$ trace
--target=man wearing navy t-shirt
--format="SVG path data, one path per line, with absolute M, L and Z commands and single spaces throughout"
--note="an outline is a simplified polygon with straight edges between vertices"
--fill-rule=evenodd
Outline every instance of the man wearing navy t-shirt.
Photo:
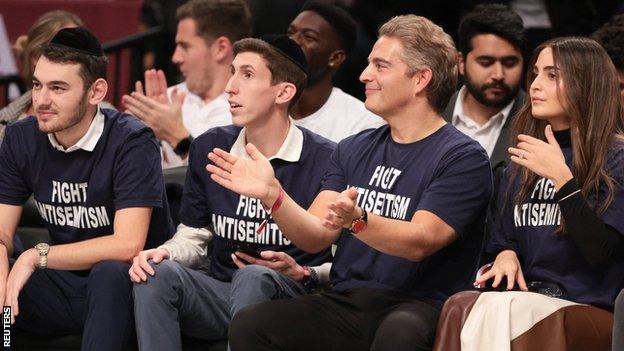
M 360 77 L 366 85 L 366 107 L 386 120 L 389 125 L 359 133 L 340 142 L 332 157 L 319 194 L 307 212 L 290 199 L 288 190 L 275 177 L 270 163 L 250 145 L 250 160 L 217 149 L 209 155 L 212 163 L 207 167 L 215 181 L 229 189 L 259 200 L 267 207 L 279 205 L 271 214 L 286 237 L 306 252 L 317 252 L 335 243 L 337 247 L 331 272 L 332 291 L 302 296 L 289 300 L 272 301 L 248 307 L 234 317 L 229 329 L 230 345 L 233 350 L 426 350 L 431 348 L 441 305 L 446 297 L 471 285 L 477 265 L 482 242 L 484 215 L 491 192 L 491 173 L 487 155 L 480 145 L 444 121 L 440 114 L 453 92 L 457 77 L 456 51 L 451 39 L 442 29 L 423 17 L 408 15 L 394 18 L 380 28 L 380 36 L 369 57 L 369 64 Z
M 151 130 L 131 116 L 111 110 L 97 108 L 107 93 L 106 71 L 107 60 L 97 39 L 84 28 L 72 28 L 59 31 L 50 44 L 44 46 L 33 75 L 33 103 L 35 115 L 8 126 L 0 154 L 0 300 L 11 307 L 12 317 L 18 328 L 41 334 L 62 334 L 83 333 L 82 350 L 125 350 L 133 329 L 131 287 L 127 274 L 129 260 L 145 247 L 157 246 L 169 237 L 170 224 L 157 142 Z M 9 269 L 13 238 L 22 210 L 22 206 L 31 195 L 50 235 L 51 243 L 40 243 L 22 253 Z
M 296 203 L 304 208 L 308 208 L 319 189 L 335 144 L 303 128 L 296 127 L 288 117 L 288 111 L 297 100 L 306 81 L 304 54 L 295 42 L 283 35 L 255 39 L 244 39 L 235 43 L 231 77 L 226 87 L 234 125 L 210 129 L 191 144 L 189 164 L 180 213 L 181 223 L 175 236 L 157 249 L 141 252 L 134 260 L 129 274 L 134 282 L 135 311 L 139 348 L 146 350 L 181 350 L 180 332 L 193 337 L 210 340 L 225 339 L 231 318 L 243 307 L 273 299 L 283 299 L 306 293 L 314 277 L 312 267 L 329 260 L 328 249 L 312 254 L 306 253 L 295 247 L 273 221 L 266 221 L 274 209 L 264 208 L 257 199 L 237 194 L 212 181 L 205 168 L 208 162 L 207 155 L 216 148 L 227 151 L 244 159 L 259 153 L 269 158 L 277 178 Z M 211 258 L 208 273 L 195 269 L 208 254 Z M 254 257 L 246 252 L 259 252 L 260 257 Z M 211 252 L 207 252 L 207 243 L 212 240 Z M 258 145 L 258 149 L 250 147 L 248 143 Z

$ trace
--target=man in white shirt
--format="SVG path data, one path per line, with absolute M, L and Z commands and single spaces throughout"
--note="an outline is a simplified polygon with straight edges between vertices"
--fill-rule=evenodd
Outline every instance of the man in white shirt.
M 515 112 L 519 109 L 524 100 L 524 93 L 519 89 L 523 67 L 522 47 L 524 39 L 524 32 L 521 18 L 506 5 L 480 5 L 465 16 L 461 21 L 458 33 L 459 59 L 459 69 L 465 85 L 453 96 L 443 114 L 444 118 L 465 134 L 478 141 L 487 152 L 493 169 L 508 161 L 509 132 Z
M 376 128 L 386 123 L 382 119 L 366 109 L 361 101 L 333 86 L 332 80 L 333 76 L 343 62 L 356 41 L 356 24 L 348 12 L 334 5 L 315 1 L 310 1 L 304 4 L 302 10 L 289 26 L 287 33 L 291 38 L 300 45 L 306 56 L 308 63 L 308 85 L 304 91 L 300 100 L 291 112 L 291 117 L 295 120 L 295 124 L 306 128 L 335 142 L 366 129 Z
M 128 111 L 136 116 L 153 129 L 157 137 L 161 141 L 163 168 L 169 168 L 186 164 L 186 159 L 190 145 L 193 139 L 211 128 L 232 124 L 225 87 L 231 74 L 230 65 L 233 59 L 232 43 L 249 35 L 251 26 L 250 12 L 244 0 L 193 0 L 177 9 L 178 30 L 176 37 L 176 49 L 171 60 L 178 66 L 186 81 L 168 89 L 163 71 L 149 70 L 145 72 L 145 92 L 140 81 L 136 83 L 136 91 L 123 97 L 123 101 Z

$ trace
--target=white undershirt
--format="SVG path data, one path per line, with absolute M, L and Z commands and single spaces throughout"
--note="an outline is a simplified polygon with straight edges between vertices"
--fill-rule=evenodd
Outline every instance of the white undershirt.
M 503 126 L 510 113 L 514 100 L 494 115 L 490 117 L 486 124 L 480 125 L 474 121 L 471 117 L 465 114 L 463 106 L 463 101 L 468 89 L 463 85 L 458 94 L 455 104 L 452 117 L 452 124 L 459 130 L 473 139 L 479 142 L 486 151 L 489 157 L 491 157 Z

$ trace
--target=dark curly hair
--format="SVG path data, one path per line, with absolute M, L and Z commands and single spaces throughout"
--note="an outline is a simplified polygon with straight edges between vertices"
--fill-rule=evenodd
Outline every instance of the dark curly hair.
M 477 6 L 463 17 L 460 23 L 458 31 L 458 49 L 466 56 L 472 49 L 471 40 L 474 36 L 482 34 L 494 34 L 504 39 L 510 43 L 521 52 L 524 52 L 524 44 L 525 36 L 522 18 L 508 6 L 501 4 L 483 4 Z
M 602 26 L 602 27 L 592 34 L 592 38 L 601 44 L 611 59 L 614 65 L 618 71 L 624 71 L 624 14 L 622 14 L 612 18 L 612 20 Z

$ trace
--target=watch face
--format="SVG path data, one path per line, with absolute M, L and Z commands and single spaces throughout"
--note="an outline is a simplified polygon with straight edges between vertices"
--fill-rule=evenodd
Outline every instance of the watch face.
M 366 226 L 366 222 L 360 219 L 358 219 L 353 223 L 351 231 L 354 233 L 358 233 L 363 230 Z
M 38 252 L 44 252 L 44 253 L 48 251 L 49 249 L 49 244 L 45 243 L 40 243 L 36 245 L 35 248 Z

